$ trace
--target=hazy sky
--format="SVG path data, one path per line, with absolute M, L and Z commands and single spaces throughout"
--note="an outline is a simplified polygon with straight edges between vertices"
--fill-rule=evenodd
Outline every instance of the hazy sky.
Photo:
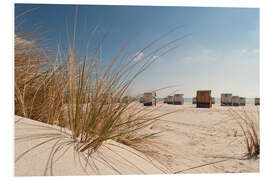
M 180 85 L 179 87 L 158 91 L 157 96 L 164 97 L 172 92 L 183 93 L 185 97 L 191 97 L 195 96 L 197 90 L 211 89 L 214 96 L 220 97 L 220 93 L 226 92 L 241 96 L 250 97 L 259 96 L 259 9 L 251 8 L 228 8 L 184 7 L 147 7 L 143 6 L 139 7 L 125 6 L 79 6 L 78 13 L 78 31 L 81 35 L 79 40 L 86 39 L 90 33 L 83 33 L 86 26 L 88 30 L 98 25 L 97 38 L 101 38 L 106 31 L 112 26 L 111 34 L 106 38 L 102 51 L 102 59 L 111 59 L 129 39 L 136 35 L 136 40 L 132 42 L 127 51 L 128 55 L 134 55 L 151 41 L 155 39 L 160 35 L 180 25 L 184 26 L 171 34 L 166 38 L 157 44 L 161 45 L 166 42 L 191 33 L 193 34 L 176 43 L 178 47 L 161 58 L 142 74 L 138 78 L 132 86 L 130 93 L 133 95 L 147 91 L 173 85 Z M 47 34 L 54 46 L 58 43 L 67 44 L 67 25 L 71 29 L 74 17 L 74 6 L 52 5 L 25 5 L 17 4 L 15 7 L 15 14 L 34 7 L 40 7 L 23 17 L 23 25 L 38 25 L 49 30 Z

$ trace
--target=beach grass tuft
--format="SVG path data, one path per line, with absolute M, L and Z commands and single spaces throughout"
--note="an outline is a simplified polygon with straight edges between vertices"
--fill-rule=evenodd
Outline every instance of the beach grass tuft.
M 246 154 L 243 156 L 248 159 L 255 158 L 255 159 L 259 158 L 260 152 L 260 122 L 259 124 L 260 116 L 260 112 L 258 107 L 256 111 L 241 110 L 231 109 L 230 108 L 229 113 L 231 118 L 236 121 L 240 128 L 243 134 L 244 138 L 244 143 L 246 148 Z
M 89 156 L 99 148 L 105 140 L 114 140 L 134 148 L 142 152 L 147 155 L 157 154 L 152 149 L 154 143 L 153 139 L 158 133 L 145 130 L 154 123 L 157 119 L 170 113 L 170 112 L 157 115 L 154 115 L 149 112 L 145 113 L 145 108 L 138 103 L 131 100 L 127 101 L 122 101 L 123 98 L 128 95 L 128 90 L 135 79 L 161 57 L 165 55 L 176 48 L 176 43 L 188 35 L 185 35 L 170 41 L 158 45 L 159 41 L 163 40 L 180 27 L 175 28 L 161 35 L 139 50 L 136 55 L 129 57 L 122 55 L 135 38 L 130 39 L 115 56 L 108 60 L 104 60 L 99 58 L 100 51 L 107 37 L 110 33 L 110 28 L 102 37 L 97 44 L 92 43 L 93 37 L 98 29 L 94 28 L 91 32 L 89 38 L 86 43 L 79 44 L 77 38 L 81 35 L 76 32 L 77 25 L 75 16 L 72 34 L 72 42 L 69 43 L 66 51 L 59 45 L 53 56 L 47 54 L 46 49 L 39 41 L 38 35 L 44 35 L 37 32 L 29 32 L 25 33 L 21 28 L 15 30 L 15 114 L 24 117 L 69 129 L 72 133 L 72 137 L 77 152 L 87 152 Z M 144 53 L 143 57 L 138 55 Z M 159 47 L 154 48 L 154 44 Z

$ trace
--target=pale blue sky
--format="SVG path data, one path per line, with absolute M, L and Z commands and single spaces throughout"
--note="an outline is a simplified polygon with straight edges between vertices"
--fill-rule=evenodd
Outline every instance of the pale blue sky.
M 251 97 L 259 96 L 259 9 L 253 8 L 228 8 L 184 7 L 142 7 L 120 6 L 79 6 L 78 23 L 79 28 L 77 32 L 82 32 L 84 24 L 89 28 L 98 25 L 99 29 L 97 36 L 101 36 L 112 24 L 112 31 L 109 36 L 105 41 L 102 54 L 104 59 L 109 59 L 118 52 L 121 47 L 133 36 L 137 35 L 136 39 L 129 48 L 127 52 L 132 55 L 137 52 L 149 42 L 169 30 L 180 25 L 185 26 L 171 34 L 166 40 L 171 40 L 182 36 L 188 33 L 192 33 L 192 35 L 178 42 L 179 47 L 159 60 L 145 72 L 139 76 L 129 91 L 133 95 L 146 91 L 177 84 L 182 85 L 177 88 L 173 88 L 157 92 L 159 97 L 163 97 L 177 89 L 177 93 L 183 93 L 187 97 L 194 97 L 197 89 L 211 89 L 214 96 L 219 97 L 220 93 L 227 92 L 242 96 Z M 53 44 L 57 44 L 61 38 L 63 45 L 67 43 L 66 26 L 66 19 L 71 27 L 72 26 L 74 14 L 74 6 L 52 5 L 26 5 L 16 4 L 14 13 L 18 13 L 27 8 L 40 7 L 24 17 L 24 25 L 40 24 L 51 31 L 47 34 L 52 40 Z M 85 34 L 79 38 L 86 39 Z

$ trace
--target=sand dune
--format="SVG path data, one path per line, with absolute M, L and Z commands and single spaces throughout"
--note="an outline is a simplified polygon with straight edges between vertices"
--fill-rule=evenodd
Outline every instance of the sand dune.
M 162 134 L 156 139 L 167 146 L 167 153 L 173 158 L 169 158 L 163 163 L 166 167 L 155 161 L 151 161 L 141 153 L 129 147 L 113 141 L 107 141 L 87 160 L 82 156 L 86 154 L 79 154 L 74 151 L 74 144 L 71 140 L 69 130 L 59 134 L 59 128 L 28 119 L 15 116 L 15 157 L 17 161 L 15 163 L 15 176 L 63 175 L 124 174 L 158 174 L 179 172 L 182 173 L 222 173 L 259 172 L 259 159 L 253 159 L 247 160 L 242 158 L 245 151 L 244 137 L 239 127 L 235 121 L 228 118 L 226 113 L 229 108 L 234 108 L 240 111 L 245 111 L 256 114 L 257 108 L 252 103 L 244 107 L 222 107 L 216 104 L 210 109 L 197 109 L 194 105 L 187 103 L 181 106 L 158 103 L 157 107 L 147 107 L 145 111 L 156 109 L 153 113 L 157 114 L 177 110 L 179 111 L 162 118 L 154 124 L 148 131 L 162 131 Z M 23 153 L 38 144 L 49 140 L 50 141 L 30 151 L 22 156 Z M 58 152 L 51 156 L 52 148 Z M 47 159 L 53 157 L 53 163 Z
M 151 161 L 141 153 L 133 149 L 126 146 L 110 140 L 105 142 L 96 152 L 92 154 L 90 159 L 86 160 L 83 153 L 78 154 L 74 149 L 74 144 L 71 139 L 69 131 L 59 133 L 59 128 L 35 121 L 17 116 L 15 116 L 15 176 L 32 176 L 55 175 L 61 175 L 65 176 L 74 175 L 96 175 L 103 174 L 101 175 L 124 174 L 157 174 L 170 173 L 162 165 L 155 161 Z M 52 151 L 59 150 L 52 156 Z M 48 157 L 53 157 L 53 163 Z M 37 147 L 31 150 L 29 150 L 34 147 Z M 38 145 L 42 143 L 39 147 Z

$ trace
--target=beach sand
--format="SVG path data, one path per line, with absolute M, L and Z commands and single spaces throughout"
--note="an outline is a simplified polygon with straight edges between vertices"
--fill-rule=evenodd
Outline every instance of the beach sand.
M 214 104 L 212 108 L 198 108 L 190 103 L 185 103 L 185 105 L 171 105 L 159 103 L 157 108 L 160 113 L 168 112 L 174 110 L 179 110 L 179 112 L 174 113 L 162 118 L 160 121 L 153 125 L 152 129 L 158 131 L 163 131 L 162 135 L 159 137 L 161 141 L 167 145 L 169 153 L 173 156 L 172 161 L 167 164 L 173 172 L 181 171 L 184 170 L 183 173 L 229 173 L 252 172 L 259 172 L 259 160 L 249 159 L 251 160 L 243 160 L 243 156 L 246 152 L 246 147 L 243 134 L 239 126 L 235 120 L 231 119 L 227 112 L 230 108 L 240 112 L 244 111 L 256 116 L 258 112 L 257 107 L 252 104 L 248 104 L 243 107 L 228 107 L 220 106 L 220 104 Z M 209 163 L 218 162 L 219 161 L 224 161 L 218 163 L 205 165 Z M 193 167 L 197 167 L 199 168 L 189 169 Z
M 106 141 L 96 152 L 91 155 L 91 158 L 88 159 L 84 156 L 88 153 L 81 153 L 79 154 L 74 151 L 74 144 L 70 137 L 70 133 L 67 129 L 65 132 L 59 133 L 59 128 L 55 126 L 51 126 L 46 124 L 17 116 L 15 116 L 15 176 L 39 176 L 50 175 L 63 176 L 86 175 L 103 175 L 126 174 L 160 174 L 169 173 L 167 169 L 157 162 L 152 161 L 141 153 L 129 147 L 111 140 Z M 50 161 L 49 157 L 53 157 L 53 161 Z
M 171 105 L 158 103 L 156 107 L 146 107 L 145 112 L 155 110 L 151 113 L 160 114 L 177 110 L 177 112 L 163 117 L 150 127 L 147 131 L 162 132 L 156 139 L 165 146 L 168 154 L 168 159 L 165 159 L 163 165 L 155 161 L 151 161 L 141 153 L 129 147 L 113 141 L 107 141 L 87 160 L 75 153 L 72 139 L 69 138 L 70 133 L 67 129 L 65 133 L 60 134 L 57 127 L 45 124 L 17 116 L 15 116 L 15 161 L 15 176 L 70 175 L 90 175 L 99 174 L 103 175 L 112 174 L 156 174 L 173 173 L 177 172 L 182 173 L 229 173 L 252 172 L 259 172 L 259 159 L 242 159 L 243 155 L 246 151 L 244 137 L 240 129 L 235 120 L 230 119 L 226 113 L 229 108 L 233 108 L 242 111 L 244 110 L 256 114 L 258 108 L 252 104 L 248 104 L 244 107 L 222 107 L 218 104 L 213 105 L 213 108 L 205 109 L 197 108 L 189 102 L 184 105 Z M 52 148 L 56 151 L 53 164 L 47 159 L 51 156 Z M 26 151 L 38 144 L 48 140 L 52 140 L 28 152 Z M 62 143 L 68 145 L 66 146 L 61 146 Z M 88 164 L 86 168 L 85 165 L 86 160 Z

